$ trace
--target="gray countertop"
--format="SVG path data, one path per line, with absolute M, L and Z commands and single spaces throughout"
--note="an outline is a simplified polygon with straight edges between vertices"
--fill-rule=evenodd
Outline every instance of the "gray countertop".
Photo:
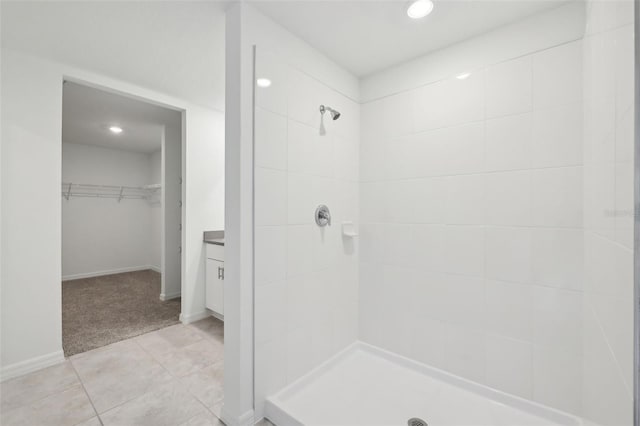
M 223 230 L 221 231 L 205 231 L 203 237 L 203 242 L 208 244 L 212 244 L 224 246 L 225 245 L 224 238 L 224 232 Z

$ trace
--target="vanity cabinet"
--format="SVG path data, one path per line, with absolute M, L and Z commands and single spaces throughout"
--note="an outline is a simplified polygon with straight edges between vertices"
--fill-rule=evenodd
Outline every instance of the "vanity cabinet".
M 205 291 L 206 303 L 206 307 L 222 317 L 224 314 L 224 246 L 213 244 L 206 244 L 206 266 L 205 270 L 206 280 L 206 287 Z

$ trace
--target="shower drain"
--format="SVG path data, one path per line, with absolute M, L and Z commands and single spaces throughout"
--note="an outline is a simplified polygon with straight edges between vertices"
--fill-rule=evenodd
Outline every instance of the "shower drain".
M 417 418 L 412 418 L 408 420 L 408 426 L 428 426 L 427 422 L 421 419 Z

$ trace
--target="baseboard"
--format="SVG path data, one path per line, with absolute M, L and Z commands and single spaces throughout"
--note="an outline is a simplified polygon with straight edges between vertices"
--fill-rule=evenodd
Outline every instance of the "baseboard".
M 149 265 L 148 269 L 150 269 L 156 272 L 161 274 L 162 272 L 161 267 L 156 266 L 152 265 Z
M 159 295 L 161 301 L 165 301 L 181 297 L 181 293 L 179 292 L 177 293 L 166 295 L 161 293 L 160 296 Z
M 250 410 L 238 417 L 231 416 L 225 411 L 225 407 L 223 406 L 221 414 L 221 419 L 224 424 L 228 426 L 255 426 L 254 411 Z
M 71 280 L 89 278 L 109 275 L 121 273 L 140 271 L 145 270 L 154 269 L 154 267 L 149 265 L 141 265 L 143 266 L 138 266 L 123 268 L 85 273 L 66 275 L 62 277 L 62 281 L 67 281 Z
M 1 382 L 33 372 L 65 361 L 64 354 L 62 350 L 51 353 L 36 357 L 23 361 L 6 366 L 3 366 L 0 370 L 0 382 Z
M 181 313 L 179 317 L 179 320 L 184 324 L 189 324 L 202 319 L 208 318 L 211 314 L 207 311 L 204 311 L 199 313 L 193 314 L 185 314 Z

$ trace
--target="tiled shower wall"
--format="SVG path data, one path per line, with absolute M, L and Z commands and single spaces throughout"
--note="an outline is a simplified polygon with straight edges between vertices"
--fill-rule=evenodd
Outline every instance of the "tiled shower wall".
M 586 417 L 602 425 L 628 426 L 633 423 L 633 174 L 634 143 L 633 138 L 634 107 L 633 102 L 634 86 L 633 5 L 632 1 L 588 1 L 586 33 L 584 41 L 584 130 L 584 172 L 585 252 L 583 410 Z
M 267 88 L 256 87 L 255 135 L 255 370 L 257 419 L 261 417 L 264 398 L 290 383 L 357 339 L 358 311 L 358 277 L 357 248 L 354 239 L 342 237 L 341 224 L 345 221 L 358 221 L 358 159 L 360 108 L 358 104 L 332 89 L 331 82 L 320 82 L 301 71 L 288 66 L 277 57 L 258 50 L 256 61 L 256 78 L 270 78 L 272 85 Z M 328 206 L 332 216 L 332 226 L 321 228 L 314 222 L 314 212 L 320 203 Z M 329 105 L 342 113 L 340 120 L 332 121 L 328 113 L 324 117 L 325 136 L 320 134 L 321 117 L 318 107 L 322 104 Z
M 478 382 L 573 413 L 581 412 L 583 267 L 583 168 L 582 41 L 576 41 L 473 71 L 465 78 L 452 77 L 362 105 L 360 164 L 360 339 Z

